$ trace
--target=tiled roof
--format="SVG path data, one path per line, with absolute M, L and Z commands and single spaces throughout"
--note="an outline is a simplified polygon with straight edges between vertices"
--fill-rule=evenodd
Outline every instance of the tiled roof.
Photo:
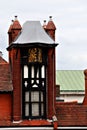
M 84 91 L 85 89 L 85 83 L 84 72 L 81 70 L 57 70 L 56 73 L 56 84 L 59 85 L 60 85 L 60 89 L 61 93 L 63 91 L 70 91 L 68 92 L 73 91 L 78 91 L 76 92 L 80 91 Z
M 0 64 L 5 63 L 7 63 L 7 61 L 5 61 L 0 55 Z
M 10 72 L 9 64 L 1 57 L 0 58 L 0 92 L 4 92 L 2 91 L 6 92 L 14 90 L 13 89 L 11 81 Z

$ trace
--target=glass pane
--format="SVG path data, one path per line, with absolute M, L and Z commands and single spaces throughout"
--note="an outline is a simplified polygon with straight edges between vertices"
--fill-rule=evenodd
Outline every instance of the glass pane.
M 43 102 L 43 92 L 41 92 L 41 102 Z
M 31 101 L 34 102 L 39 102 L 39 92 L 31 92 Z
M 44 81 L 42 81 L 42 85 L 44 88 Z
M 41 102 L 41 115 L 44 115 L 44 107 L 43 109 L 44 105 L 43 102 L 42 104 Z
M 27 102 L 25 105 L 25 116 L 29 116 L 29 104 Z
M 33 103 L 32 106 L 32 116 L 39 116 L 39 104 L 37 103 Z
M 32 66 L 31 69 L 31 77 L 34 78 L 34 66 Z
M 39 86 L 35 84 L 31 87 L 37 88 L 35 87 L 37 87 Z
M 24 78 L 28 78 L 28 66 L 26 65 L 24 65 Z
M 43 65 L 41 69 L 41 78 L 45 78 L 45 66 Z
M 31 80 L 31 83 L 34 83 L 34 80 Z
M 26 88 L 28 84 L 26 80 L 24 83 L 24 84 Z
M 25 102 L 29 102 L 29 92 L 25 92 Z
M 37 70 L 36 78 L 39 78 L 39 67 Z
M 36 83 L 39 84 L 39 80 L 36 80 Z

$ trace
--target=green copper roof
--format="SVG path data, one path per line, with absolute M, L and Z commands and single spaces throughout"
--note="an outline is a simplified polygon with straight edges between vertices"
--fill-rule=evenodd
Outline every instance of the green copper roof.
M 84 91 L 85 87 L 85 83 L 84 72 L 81 70 L 57 70 L 56 73 L 56 85 L 60 85 L 60 91 Z

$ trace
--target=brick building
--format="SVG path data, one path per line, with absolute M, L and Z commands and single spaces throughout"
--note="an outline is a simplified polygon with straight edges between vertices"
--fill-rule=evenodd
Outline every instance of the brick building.
M 56 70 L 56 86 L 57 84 L 56 88 L 57 92 L 56 100 L 59 101 L 66 102 L 77 101 L 78 103 L 82 103 L 84 99 L 85 93 L 85 83 L 83 70 Z
M 42 26 L 39 21 L 28 21 L 24 23 L 23 27 L 21 27 L 20 23 L 17 18 L 17 16 L 16 15 L 15 19 L 10 26 L 8 31 L 9 43 L 7 48 L 9 56 L 9 63 L 7 63 L 0 55 L 0 127 L 6 128 L 29 129 L 43 129 L 43 130 L 47 129 L 51 130 L 52 129 L 57 129 L 61 127 L 79 127 L 77 126 L 86 127 L 87 125 L 87 70 L 84 71 L 85 77 L 85 96 L 84 100 L 82 104 L 80 104 L 77 102 L 60 102 L 56 101 L 56 80 L 55 75 L 56 77 L 55 68 L 55 49 L 58 44 L 55 43 L 55 32 L 56 28 L 54 22 L 52 21 L 52 17 L 50 17 L 50 19 L 46 25 L 46 21 L 44 21 L 44 25 Z

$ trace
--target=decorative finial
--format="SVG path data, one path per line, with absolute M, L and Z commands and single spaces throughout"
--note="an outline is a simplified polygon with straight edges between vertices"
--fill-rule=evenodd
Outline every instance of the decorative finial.
M 17 14 L 15 17 L 15 20 L 17 20 Z
M 49 16 L 50 20 L 51 22 L 52 20 L 52 16 Z
M 46 26 L 46 20 L 44 20 L 43 27 L 45 30 Z
M 11 21 L 13 25 L 14 20 L 11 20 Z
M 46 20 L 44 20 L 44 23 L 46 23 Z

